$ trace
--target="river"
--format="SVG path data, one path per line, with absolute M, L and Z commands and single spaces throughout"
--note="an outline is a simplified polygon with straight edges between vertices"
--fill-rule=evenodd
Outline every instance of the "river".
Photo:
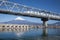
M 60 40 L 60 29 L 55 29 L 51 28 L 46 30 L 48 30 L 48 32 L 47 36 L 43 36 L 42 37 L 43 29 L 31 29 L 27 31 L 23 32 L 16 32 L 21 30 L 11 31 L 7 31 L 9 30 L 4 31 L 0 31 L 0 40 Z

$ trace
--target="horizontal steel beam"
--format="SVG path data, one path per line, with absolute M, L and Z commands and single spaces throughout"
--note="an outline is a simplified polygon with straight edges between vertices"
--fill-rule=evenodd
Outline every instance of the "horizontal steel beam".
M 0 14 L 8 14 L 13 15 L 24 16 L 32 17 L 41 18 L 46 18 L 52 20 L 60 20 L 60 19 L 56 18 L 55 18 L 49 17 L 51 18 L 47 17 L 43 16 L 44 15 L 40 16 L 42 15 L 37 15 L 33 14 L 33 15 L 30 13 L 23 13 L 10 11 L 2 10 L 0 10 Z

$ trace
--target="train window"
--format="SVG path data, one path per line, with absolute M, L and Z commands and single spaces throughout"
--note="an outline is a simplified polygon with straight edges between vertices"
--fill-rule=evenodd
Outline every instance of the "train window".
M 15 27 L 17 27 L 16 25 Z
M 6 26 L 1 26 L 4 27 Z
M 20 25 L 19 27 L 21 27 Z
M 7 27 L 9 27 L 8 25 Z
M 13 27 L 12 25 L 11 27 Z
M 30 27 L 30 26 L 29 25 L 29 27 Z

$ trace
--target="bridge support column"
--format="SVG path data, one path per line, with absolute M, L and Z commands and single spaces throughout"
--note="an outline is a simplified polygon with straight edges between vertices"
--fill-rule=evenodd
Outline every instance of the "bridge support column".
M 43 34 L 41 35 L 46 36 L 47 36 L 48 32 L 47 27 L 47 23 L 48 19 L 44 18 L 40 19 L 43 21 Z

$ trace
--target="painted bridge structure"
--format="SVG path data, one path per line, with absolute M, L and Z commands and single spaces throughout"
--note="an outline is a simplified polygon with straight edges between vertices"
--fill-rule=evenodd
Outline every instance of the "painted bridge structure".
M 41 18 L 41 19 L 43 22 L 43 27 L 44 25 L 43 31 L 46 36 L 47 32 L 47 21 L 50 20 L 60 20 L 60 15 L 56 13 L 56 14 L 50 11 L 51 12 L 44 10 L 43 10 L 36 8 L 23 5 L 17 3 L 11 2 L 4 0 L 0 0 L 0 14 L 8 14 L 21 16 L 25 16 L 32 17 Z

